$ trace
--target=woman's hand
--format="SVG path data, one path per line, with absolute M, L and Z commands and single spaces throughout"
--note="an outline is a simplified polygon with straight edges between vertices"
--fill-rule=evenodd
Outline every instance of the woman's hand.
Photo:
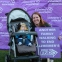
M 59 36 L 58 39 L 61 40 L 62 38 L 62 36 Z

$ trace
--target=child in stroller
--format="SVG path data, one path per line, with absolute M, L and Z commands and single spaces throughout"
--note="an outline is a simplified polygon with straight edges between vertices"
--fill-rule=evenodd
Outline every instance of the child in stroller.
M 22 35 L 16 36 L 18 43 L 18 45 L 23 45 L 23 44 L 28 46 L 32 46 L 32 44 L 30 40 L 31 39 L 31 35 L 28 34 L 24 36 L 25 35 Z M 28 29 L 27 25 L 23 22 L 21 22 L 20 24 L 19 22 L 19 26 L 18 24 L 19 28 L 18 32 L 24 32 L 28 31 Z

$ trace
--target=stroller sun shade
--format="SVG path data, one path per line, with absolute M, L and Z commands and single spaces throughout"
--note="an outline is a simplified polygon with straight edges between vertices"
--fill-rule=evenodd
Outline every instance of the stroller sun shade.
M 26 25 L 29 25 L 30 27 L 31 19 L 28 13 L 22 9 L 20 8 L 16 8 L 12 9 L 8 14 L 7 12 L 7 27 L 8 31 L 10 31 L 11 23 L 12 25 L 17 24 L 17 21 L 19 24 L 20 20 L 22 22 L 23 21 L 24 23 L 24 21 L 28 24 Z M 10 22 L 14 22 L 14 24 L 12 23 Z M 29 23 L 27 23 L 27 22 L 28 22 Z
M 26 21 L 30 23 L 30 16 L 26 13 L 28 12 L 26 12 L 22 9 L 18 8 L 14 8 L 16 9 L 11 10 L 8 14 L 7 22 L 10 23 L 12 19 L 13 20 L 18 18 L 22 18 L 26 20 L 28 20 Z M 13 22 L 15 22 L 14 20 Z

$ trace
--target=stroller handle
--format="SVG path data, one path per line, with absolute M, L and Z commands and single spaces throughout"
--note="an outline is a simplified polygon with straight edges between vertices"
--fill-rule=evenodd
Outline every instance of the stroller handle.
M 30 32 L 26 31 L 28 32 L 18 32 L 12 33 L 12 36 L 19 35 L 25 35 L 29 34 L 32 35 L 36 35 L 36 32 L 32 32 L 34 31 Z

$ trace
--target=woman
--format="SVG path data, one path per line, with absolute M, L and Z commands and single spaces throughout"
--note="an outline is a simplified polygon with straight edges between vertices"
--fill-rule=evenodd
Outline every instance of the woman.
M 38 12 L 34 12 L 32 15 L 31 19 L 32 19 L 31 23 L 32 21 L 32 28 L 33 26 L 32 31 L 36 30 L 35 29 L 35 27 L 50 27 L 50 25 L 42 19 L 40 14 Z
M 31 23 L 32 25 L 32 29 L 30 30 L 35 31 L 35 27 L 50 27 L 50 25 L 42 19 L 40 14 L 38 12 L 34 12 L 32 15 L 32 19 Z M 47 62 L 47 59 L 42 59 L 42 62 Z

